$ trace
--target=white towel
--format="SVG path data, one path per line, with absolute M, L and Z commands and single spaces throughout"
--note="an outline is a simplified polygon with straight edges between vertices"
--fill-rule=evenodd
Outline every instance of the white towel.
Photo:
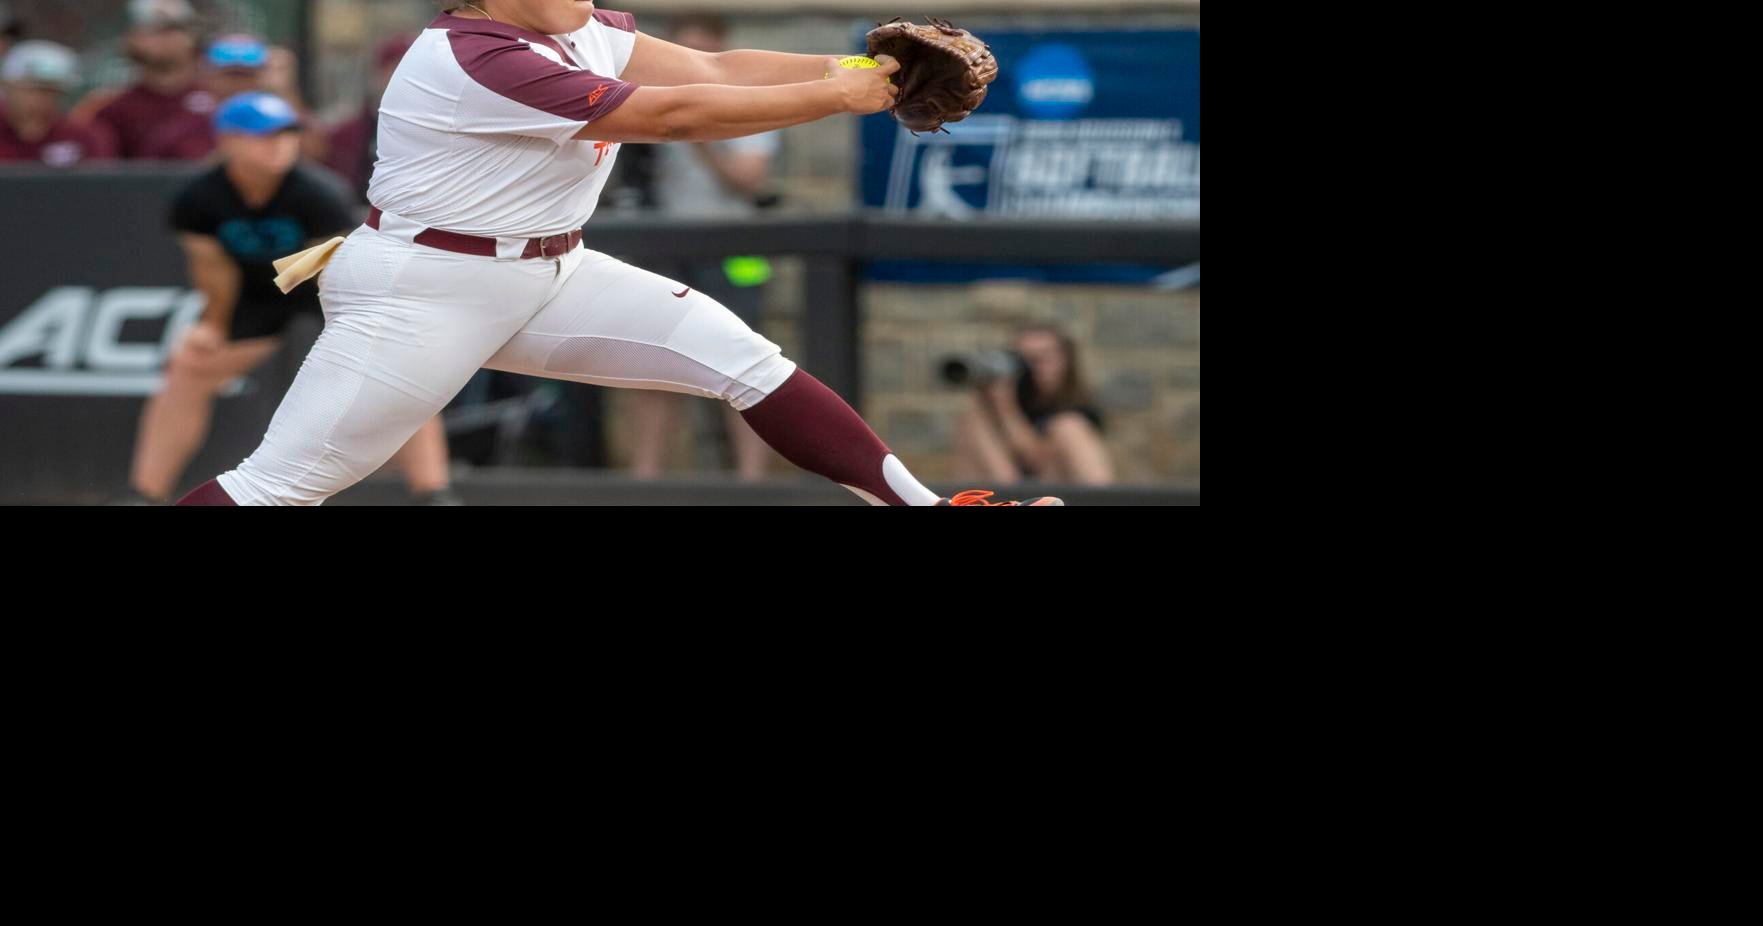
M 318 275 L 328 264 L 337 248 L 344 243 L 345 237 L 336 237 L 320 245 L 274 261 L 273 266 L 279 272 L 274 282 L 283 293 L 287 294 L 306 281 Z

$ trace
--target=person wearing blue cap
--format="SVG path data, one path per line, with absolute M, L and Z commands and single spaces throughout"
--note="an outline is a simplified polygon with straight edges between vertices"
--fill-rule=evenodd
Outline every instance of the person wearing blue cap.
M 265 42 L 251 35 L 237 34 L 221 37 L 210 44 L 205 57 L 207 86 L 222 103 L 241 93 L 267 89 L 264 85 L 264 79 L 270 60 L 270 48 Z
M 205 85 L 217 101 L 224 103 L 238 94 L 252 92 L 271 92 L 290 103 L 300 114 L 303 125 L 302 150 L 306 156 L 317 159 L 324 154 L 324 134 L 302 102 L 299 93 L 296 58 L 290 50 L 270 45 L 258 37 L 247 34 L 231 34 L 215 39 L 208 47 L 205 57 Z
M 312 289 L 284 296 L 274 285 L 273 259 L 350 228 L 352 196 L 333 174 L 300 162 L 301 115 L 289 102 L 269 93 L 247 92 L 224 102 L 213 118 L 222 162 L 190 183 L 174 200 L 171 219 L 187 258 L 192 285 L 206 297 L 205 309 L 168 360 L 162 390 L 146 402 L 140 422 L 130 480 L 135 500 L 156 503 L 170 498 L 187 464 L 206 438 L 215 394 L 226 383 L 256 368 L 280 348 L 284 331 L 297 314 L 320 312 L 319 299 Z M 408 441 L 402 462 L 413 499 L 424 504 L 457 504 L 448 488 L 446 444 L 438 420 L 433 420 Z

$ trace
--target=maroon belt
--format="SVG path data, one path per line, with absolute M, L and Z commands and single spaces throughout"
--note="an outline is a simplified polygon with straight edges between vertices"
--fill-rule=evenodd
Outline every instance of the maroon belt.
M 416 244 L 452 252 L 487 257 L 498 257 L 498 239 L 461 234 L 435 229 L 424 229 L 413 238 Z M 560 257 L 579 246 L 583 238 L 580 229 L 550 237 L 528 239 L 520 259 Z M 382 211 L 376 207 L 370 210 L 366 224 L 375 230 L 379 230 Z

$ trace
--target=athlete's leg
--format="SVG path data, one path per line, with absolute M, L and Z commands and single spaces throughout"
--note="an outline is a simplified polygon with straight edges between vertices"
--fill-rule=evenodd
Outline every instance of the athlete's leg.
M 662 390 L 723 399 L 739 412 L 763 440 L 797 466 L 839 482 L 873 504 L 934 505 L 939 496 L 919 483 L 846 402 L 782 355 L 778 347 L 756 333 L 715 300 L 672 281 L 592 251 L 586 251 L 559 291 L 486 365 L 491 368 L 611 386 Z
M 689 410 L 683 397 L 668 392 L 644 389 L 635 391 L 631 401 L 632 427 L 630 473 L 638 479 L 658 479 L 666 470 L 671 448 L 684 414 Z M 752 429 L 739 412 L 728 406 L 722 406 L 722 419 L 728 437 L 736 474 L 741 481 L 758 481 L 763 479 L 772 456 L 772 450 Z
M 166 364 L 162 389 L 146 401 L 140 418 L 130 476 L 131 487 L 142 495 L 159 501 L 170 496 L 188 463 L 201 447 L 209 432 L 215 395 L 224 384 L 253 370 L 278 349 L 281 342 L 277 337 L 261 337 L 211 344 L 202 339 L 182 341 Z
M 352 234 L 321 278 L 326 325 L 275 415 L 261 445 L 238 467 L 215 480 L 225 496 L 240 504 L 317 504 L 375 471 L 450 400 L 477 368 L 529 320 L 560 282 L 556 264 L 550 261 L 503 261 L 459 255 L 401 242 L 367 228 Z M 199 497 L 214 500 L 213 491 Z
M 736 473 L 739 479 L 750 482 L 764 480 L 772 455 L 770 448 L 753 430 L 742 415 L 731 408 L 724 407 L 725 423 L 734 459 Z
M 449 488 L 448 451 L 445 432 L 441 419 L 438 415 L 426 421 L 394 455 L 390 464 L 402 471 L 408 492 L 413 496 L 429 494 Z
M 1061 412 L 1048 422 L 1047 438 L 1053 446 L 1060 479 L 1083 485 L 1110 485 L 1113 481 L 1113 470 L 1111 458 L 1099 432 L 1090 420 L 1078 411 Z
M 669 448 L 684 409 L 684 401 L 680 396 L 661 391 L 641 390 L 633 398 L 631 409 L 633 424 L 631 475 L 639 479 L 651 480 L 660 478 L 666 470 Z

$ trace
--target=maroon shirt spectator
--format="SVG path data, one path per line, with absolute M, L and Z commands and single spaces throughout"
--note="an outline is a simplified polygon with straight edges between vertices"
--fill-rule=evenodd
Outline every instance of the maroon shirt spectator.
M 347 179 L 364 203 L 377 153 L 377 124 L 380 99 L 398 64 L 416 39 L 414 35 L 406 34 L 391 37 L 381 43 L 376 50 L 377 82 L 359 115 L 335 126 L 330 132 L 323 162 L 341 176 Z
M 139 0 L 130 4 L 133 26 L 127 37 L 128 53 L 139 68 L 140 81 L 106 102 L 92 117 L 92 123 L 115 138 L 118 154 L 127 159 L 198 159 L 210 154 L 216 143 L 211 124 L 217 101 L 211 92 L 199 84 L 200 62 L 193 10 L 185 0 Z
M 333 128 L 328 138 L 327 153 L 323 163 L 348 181 L 352 189 L 364 195 L 371 177 L 374 141 L 377 134 L 377 111 L 367 110 Z
M 70 166 L 84 161 L 108 159 L 114 156 L 108 140 L 102 133 L 61 118 L 50 127 L 47 133 L 34 139 L 28 139 L 20 135 L 9 119 L 0 120 L 0 162 L 22 162 L 35 161 L 57 167 Z
M 70 50 L 51 42 L 27 41 L 13 48 L 0 66 L 0 97 L 6 104 L 0 108 L 0 161 L 33 161 L 63 168 L 83 161 L 110 157 L 112 153 L 106 134 L 71 122 L 60 112 L 60 98 L 67 88 L 77 82 L 77 59 Z
M 212 152 L 216 143 L 211 122 L 216 103 L 212 94 L 196 86 L 167 96 L 140 83 L 126 90 L 97 113 L 94 123 L 109 129 L 116 137 L 119 156 L 129 159 L 200 159 Z

